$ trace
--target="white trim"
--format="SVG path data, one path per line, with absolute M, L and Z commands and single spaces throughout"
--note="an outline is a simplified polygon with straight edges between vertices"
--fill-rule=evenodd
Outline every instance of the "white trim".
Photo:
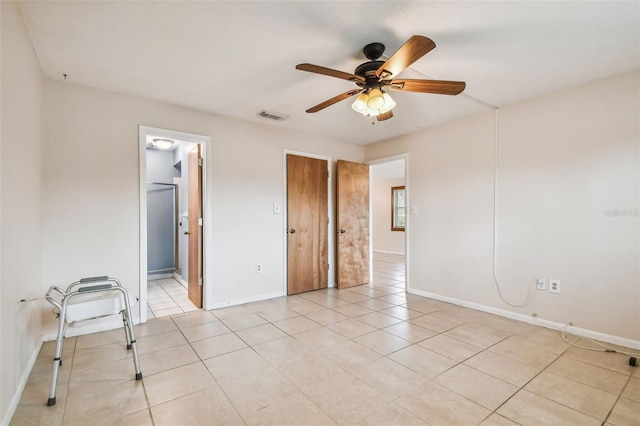
M 185 281 L 183 279 L 178 273 L 174 272 L 173 275 L 173 279 L 174 279 L 180 283 L 181 285 L 187 289 L 188 289 L 188 283 Z
M 143 309 L 147 302 L 147 258 L 148 254 L 147 249 L 147 207 L 146 184 L 146 172 L 147 168 L 146 161 L 146 136 L 148 132 L 144 126 L 139 126 L 139 210 L 140 214 L 139 223 L 139 231 L 140 235 L 139 246 L 140 250 L 139 259 L 139 284 L 138 282 L 140 303 L 139 314 L 139 320 L 141 324 L 147 321 L 147 309 Z
M 406 205 L 410 207 L 411 206 L 409 170 L 409 153 L 404 153 L 368 161 L 365 163 L 370 166 L 400 160 L 404 160 L 405 200 Z M 410 287 L 410 258 L 409 254 L 410 248 L 409 242 L 410 238 L 410 230 L 411 214 L 407 213 L 411 210 L 407 210 L 404 237 L 405 235 L 405 289 L 407 292 Z M 369 249 L 370 259 L 373 259 L 373 239 L 370 237 L 370 247 Z M 369 230 L 373 229 L 371 209 L 371 202 L 370 204 L 370 209 Z M 370 279 L 373 280 L 373 263 L 371 260 L 370 265 Z M 371 192 L 371 180 L 370 182 L 370 194 Z
M 480 311 L 535 325 L 537 325 L 556 330 L 563 330 L 567 325 L 535 317 L 530 316 L 492 307 L 432 293 L 414 289 L 407 289 L 408 293 L 441 301 L 450 303 Z M 571 334 L 588 338 L 633 349 L 640 349 L 640 341 L 630 339 L 572 326 L 571 329 Z
M 383 250 L 379 250 L 373 249 L 372 251 L 376 253 L 382 253 L 387 254 L 400 255 L 404 256 L 405 254 L 406 253 L 398 252 Z
M 328 245 L 328 254 L 329 268 L 327 276 L 327 287 L 335 287 L 335 282 L 333 281 L 336 261 L 335 257 L 334 240 L 333 232 L 331 232 L 333 222 L 335 218 L 333 214 L 332 189 L 332 183 L 333 179 L 332 172 L 332 157 L 323 155 L 286 149 L 283 149 L 283 197 L 282 210 L 283 224 L 282 228 L 283 234 L 283 294 L 287 295 L 288 266 L 287 235 L 287 165 L 286 156 L 290 154 L 310 158 L 325 160 L 327 161 L 327 167 L 328 177 L 327 181 L 328 193 L 328 200 L 327 213 L 329 220 L 327 225 Z
M 162 279 L 173 278 L 173 273 L 159 273 L 155 274 L 147 275 L 147 279 L 150 280 L 160 280 Z
M 41 339 L 35 350 L 33 352 L 18 382 L 14 393 L 5 413 L 5 415 L 0 424 L 5 425 L 9 425 L 21 398 L 31 373 L 34 367 L 41 350 L 44 341 Z
M 262 301 L 284 296 L 286 295 L 286 292 L 278 292 L 274 293 L 269 293 L 248 298 L 232 300 L 231 301 L 219 302 L 211 305 L 213 306 L 209 309 L 218 309 L 228 307 L 235 306 L 248 303 Z
M 211 309 L 209 304 L 212 299 L 213 285 L 211 259 L 204 254 L 206 249 L 212 247 L 211 220 L 212 207 L 209 192 L 212 177 L 211 162 L 207 159 L 208 153 L 212 151 L 212 141 L 210 136 L 189 133 L 140 125 L 139 130 L 139 179 L 140 183 L 139 194 L 140 228 L 139 289 L 139 323 L 147 322 L 147 253 L 147 228 L 146 171 L 146 135 L 152 135 L 202 144 L 202 156 L 204 165 L 202 173 L 203 218 L 203 309 Z

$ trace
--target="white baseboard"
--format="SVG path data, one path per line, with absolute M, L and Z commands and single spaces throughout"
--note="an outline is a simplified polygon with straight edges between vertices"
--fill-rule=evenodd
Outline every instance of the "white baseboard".
M 381 250 L 374 249 L 373 252 L 380 253 L 397 255 L 401 255 L 403 256 L 406 254 L 403 252 L 397 252 L 393 251 Z
M 13 396 L 5 414 L 5 415 L 0 424 L 3 425 L 9 425 L 12 418 L 18 405 L 31 373 L 34 367 L 43 344 L 43 340 L 40 340 L 39 344 L 37 345 L 28 362 L 25 369 L 23 371 Z M 43 399 L 44 401 L 44 394 Z
M 178 273 L 174 272 L 173 274 L 173 278 L 181 284 L 184 288 L 188 289 L 188 283 L 185 281 L 183 279 Z
M 408 293 L 450 303 L 512 319 L 557 330 L 563 330 L 567 325 L 555 322 L 522 314 L 516 313 L 501 309 L 440 295 L 411 288 L 407 288 Z M 590 338 L 596 340 L 633 349 L 640 350 L 640 341 L 630 339 L 572 326 L 568 331 L 573 335 Z
M 156 280 L 169 278 L 173 278 L 174 276 L 173 272 L 169 272 L 165 273 L 160 273 L 148 274 L 147 276 L 147 280 Z
M 232 300 L 230 301 L 220 302 L 209 305 L 204 309 L 208 310 L 212 310 L 244 304 L 254 302 L 261 301 L 284 296 L 284 292 L 279 292 L 275 293 L 270 293 L 257 296 L 249 298 Z

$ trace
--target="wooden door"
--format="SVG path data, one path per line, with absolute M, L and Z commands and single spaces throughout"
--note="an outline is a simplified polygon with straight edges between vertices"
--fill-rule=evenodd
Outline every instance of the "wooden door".
M 327 287 L 328 275 L 328 182 L 327 161 L 323 160 L 292 155 L 287 155 L 287 251 L 288 255 L 287 280 L 287 291 L 289 295 Z
M 188 159 L 188 210 L 189 223 L 188 254 L 188 298 L 198 307 L 202 307 L 202 196 L 202 165 L 200 153 L 200 145 L 198 144 L 189 152 Z
M 351 287 L 369 282 L 369 165 L 338 160 L 337 165 L 336 185 L 337 189 L 336 204 L 336 220 L 337 226 L 336 249 L 336 281 L 339 289 Z

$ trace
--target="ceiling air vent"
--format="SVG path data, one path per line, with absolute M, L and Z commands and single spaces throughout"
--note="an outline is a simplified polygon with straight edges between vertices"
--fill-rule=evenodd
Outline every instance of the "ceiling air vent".
M 282 121 L 288 118 L 288 116 L 281 114 L 275 113 L 271 113 L 263 110 L 259 114 L 258 112 L 258 116 L 269 119 L 278 121 Z

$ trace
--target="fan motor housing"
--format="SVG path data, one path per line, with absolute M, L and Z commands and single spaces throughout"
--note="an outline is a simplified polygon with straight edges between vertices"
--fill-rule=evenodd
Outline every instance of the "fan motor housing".
M 367 89 L 383 86 L 375 72 L 386 62 L 377 60 L 382 56 L 385 49 L 384 44 L 376 42 L 367 45 L 363 48 L 363 52 L 366 58 L 371 60 L 360 65 L 355 69 L 354 74 L 364 78 L 365 82 L 358 85 Z
M 362 77 L 366 79 L 368 77 L 372 75 L 372 73 L 375 78 L 375 72 L 386 62 L 382 61 L 370 61 L 360 65 L 355 69 L 354 74 Z
M 370 61 L 360 65 L 355 69 L 354 74 L 364 78 L 366 82 L 358 84 L 359 85 L 366 88 L 379 87 L 382 85 L 379 79 L 376 75 L 376 71 L 386 62 L 382 61 Z

